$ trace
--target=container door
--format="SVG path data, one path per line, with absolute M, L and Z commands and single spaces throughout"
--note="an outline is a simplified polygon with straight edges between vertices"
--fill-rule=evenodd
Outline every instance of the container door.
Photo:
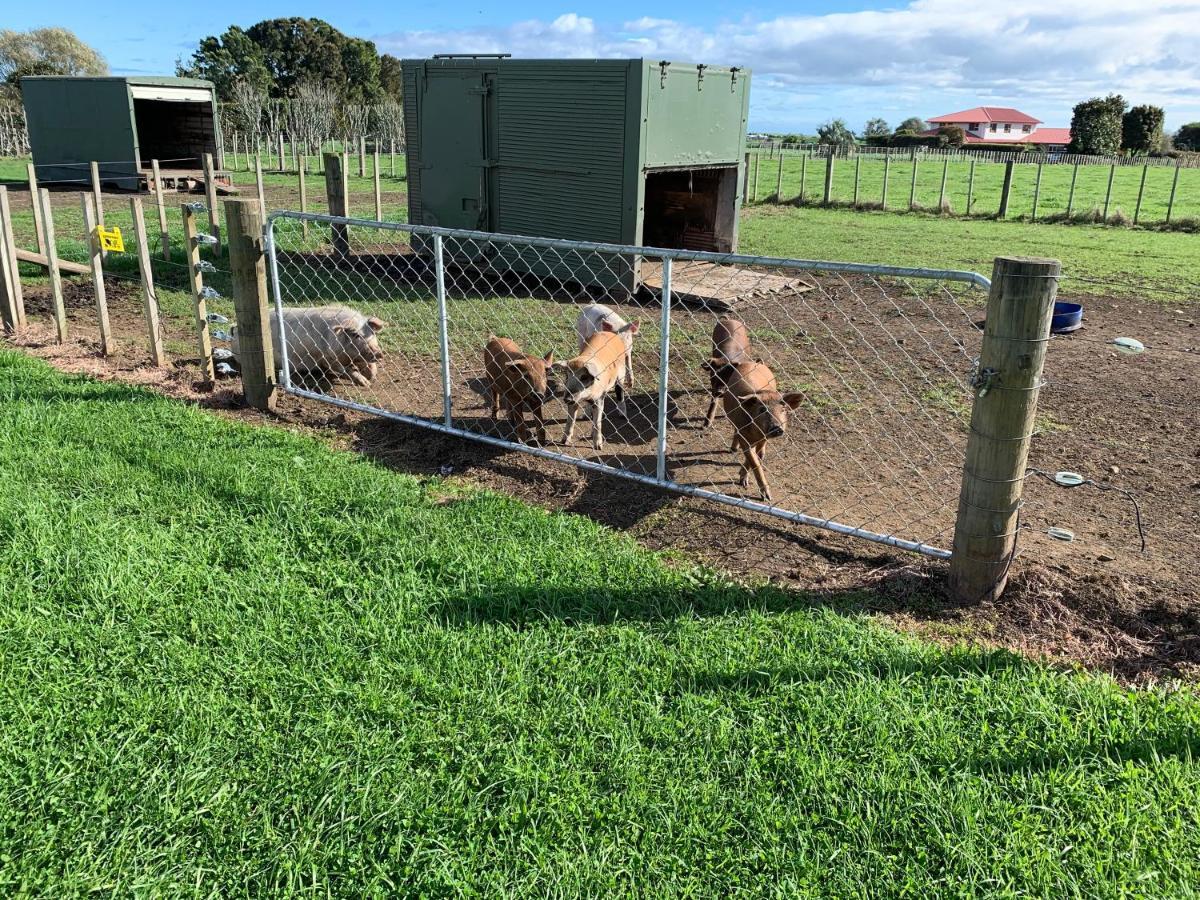
M 466 229 L 486 229 L 486 171 L 484 121 L 487 88 L 479 70 L 432 69 L 428 70 L 421 102 L 424 106 L 421 125 L 421 150 L 420 154 L 423 224 Z

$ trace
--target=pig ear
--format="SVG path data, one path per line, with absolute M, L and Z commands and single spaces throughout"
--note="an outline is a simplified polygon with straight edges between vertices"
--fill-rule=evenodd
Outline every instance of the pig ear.
M 605 320 L 601 324 L 601 331 L 606 332 L 613 332 L 615 329 L 610 321 Z
M 386 327 L 386 323 L 378 317 L 373 316 L 367 319 L 367 323 L 373 331 L 377 332 L 382 330 Z
M 344 333 L 348 330 L 348 326 L 344 324 L 336 324 L 332 326 L 332 331 L 336 334 L 340 334 Z
M 702 362 L 700 368 L 704 371 L 710 374 L 715 374 L 717 369 L 717 361 L 710 359 Z
M 796 409 L 800 406 L 804 399 L 804 394 L 797 392 L 790 392 L 784 394 L 782 397 L 782 402 L 792 409 Z
M 543 356 L 543 361 L 548 365 L 552 365 L 554 362 L 554 354 L 553 349 Z
M 509 368 L 515 369 L 523 372 L 528 369 L 528 362 L 524 359 L 518 359 L 509 361 L 506 365 Z
M 634 321 L 621 330 L 632 335 L 638 333 L 639 329 L 639 322 Z

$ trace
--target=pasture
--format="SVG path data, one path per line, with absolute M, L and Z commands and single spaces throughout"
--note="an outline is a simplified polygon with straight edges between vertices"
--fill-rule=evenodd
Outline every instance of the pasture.
M 127 385 L 67 376 L 6 350 L 0 353 L 0 470 L 9 489 L 0 495 L 3 661 L 0 882 L 7 892 L 36 894 L 309 892 L 325 894 L 681 895 L 1026 893 L 1045 895 L 1185 895 L 1200 877 L 1200 775 L 1195 760 L 1200 708 L 1190 690 L 1124 690 L 1106 678 L 1055 670 L 1002 651 L 939 648 L 881 627 L 860 613 L 858 595 L 737 584 L 706 568 L 668 560 L 580 516 L 549 513 L 454 480 L 414 477 L 277 428 L 250 427 Z
M 1116 224 L 1132 224 L 1136 212 L 1139 225 L 1164 226 L 1170 205 L 1172 226 L 1194 231 L 1200 218 L 1200 168 L 1180 168 L 1177 175 L 1174 165 L 1120 165 L 1111 171 L 1108 165 L 1045 164 L 1040 171 L 1036 163 L 1015 163 L 1007 218 L 1058 221 L 1069 218 L 1082 222 L 1102 221 L 1107 198 L 1109 218 Z M 914 209 L 938 213 L 945 176 L 945 214 L 990 217 L 998 214 L 1006 165 L 981 158 L 974 162 L 964 158 L 915 158 L 897 154 L 885 165 L 884 159 L 876 155 L 835 159 L 831 195 L 834 205 L 855 205 L 855 183 L 858 179 L 857 205 L 874 208 L 884 201 L 884 173 L 887 177 L 887 209 L 908 211 L 911 197 Z M 788 153 L 770 155 L 752 152 L 748 198 L 751 203 L 817 203 L 823 202 L 827 160 Z M 1176 199 L 1170 204 L 1173 186 Z

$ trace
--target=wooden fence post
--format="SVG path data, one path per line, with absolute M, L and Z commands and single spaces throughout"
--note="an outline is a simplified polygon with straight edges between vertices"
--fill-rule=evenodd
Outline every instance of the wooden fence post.
M 835 155 L 831 147 L 827 160 L 823 190 L 823 205 L 828 206 L 832 203 L 832 189 L 835 161 Z
M 277 134 L 279 170 L 282 174 L 286 169 L 284 151 L 284 137 L 282 132 Z
M 299 205 L 301 213 L 308 213 L 306 181 L 306 174 L 305 170 L 302 166 L 298 171 Z M 307 240 L 309 233 L 309 223 L 307 219 L 301 220 L 304 240 Z
M 1009 208 L 1014 168 L 1014 161 L 1010 158 L 1005 164 L 1005 169 L 1000 202 L 998 217 L 1002 219 L 1007 217 Z
M 255 158 L 255 172 L 256 182 L 257 200 L 264 215 L 266 214 L 266 208 L 264 186 L 262 169 L 260 156 L 256 153 Z
M 94 201 L 85 191 L 80 194 L 85 233 L 85 239 L 88 245 L 89 265 L 92 278 L 98 318 L 101 353 L 102 357 L 110 355 L 113 349 L 103 270 L 103 256 L 96 230 L 99 223 L 94 208 Z
M 193 297 L 193 306 L 197 330 L 202 372 L 206 381 L 211 382 L 215 380 L 214 364 L 202 273 L 200 269 L 201 257 L 195 213 L 190 203 L 183 203 L 182 210 L 185 256 L 188 267 L 189 284 Z
M 910 196 L 908 206 L 910 211 L 914 210 L 916 205 L 916 198 L 918 171 L 919 161 L 916 159 L 915 148 L 911 158 L 912 164 L 912 173 L 910 191 Z
M 803 205 L 805 201 L 806 187 L 806 172 L 808 156 L 806 152 L 801 158 L 801 173 L 799 197 L 800 204 Z
M 267 411 L 275 409 L 276 365 L 274 357 L 269 316 L 265 248 L 263 233 L 264 215 L 255 202 L 241 199 L 227 199 L 225 203 L 226 220 L 229 232 L 229 257 L 239 342 L 239 356 L 245 400 L 252 407 Z
M 366 141 L 365 136 L 360 136 L 358 143 L 359 177 L 366 177 Z
M 105 225 L 103 198 L 98 163 L 91 160 L 90 165 L 91 184 L 98 224 L 102 226 Z
M 954 538 L 949 581 L 953 597 L 959 602 L 972 604 L 997 599 L 1003 593 L 1016 540 L 1029 445 L 1033 431 L 1061 263 L 1054 259 L 996 258 L 994 266 L 978 369 Z
M 169 262 L 171 257 L 170 244 L 170 238 L 163 195 L 159 161 L 155 159 L 152 163 L 152 174 L 155 184 L 155 197 L 158 210 L 158 216 L 160 231 L 160 240 L 163 259 Z
M 347 217 L 347 203 L 348 183 L 344 156 L 337 153 L 325 153 L 324 158 L 326 177 L 326 191 L 329 216 Z M 336 256 L 342 258 L 349 257 L 349 235 L 348 226 L 334 223 L 331 227 L 333 249 Z
M 47 269 L 50 283 L 53 314 L 56 326 L 58 343 L 64 343 L 67 337 L 67 327 L 63 291 L 51 202 L 48 189 L 39 189 L 43 237 L 46 248 Z
M 966 215 L 970 216 L 973 204 L 973 190 L 976 160 L 972 159 L 969 166 L 969 171 L 967 192 L 966 205 Z
M 234 170 L 238 170 L 239 160 L 238 147 L 239 149 L 238 131 L 233 133 L 233 152 L 232 167 Z
M 1171 221 L 1180 171 L 1180 160 L 1177 159 L 1173 179 L 1172 186 L 1169 198 L 1166 216 L 1165 223 L 1169 225 Z
M 210 233 L 216 240 L 213 251 L 214 257 L 221 257 L 221 234 L 219 209 L 217 205 L 217 196 L 215 174 L 213 162 L 213 157 L 211 153 L 205 153 L 203 159 L 206 190 L 206 201 L 210 226 Z
M 134 195 L 131 199 L 131 211 L 136 251 L 141 278 L 143 299 L 143 309 L 147 324 L 151 361 L 154 366 L 161 367 L 166 365 L 166 357 L 163 350 L 158 303 L 154 285 L 151 260 L 144 222 L 142 198 Z
M 744 168 L 742 172 L 742 190 L 741 194 L 743 204 L 749 204 L 749 188 L 751 167 L 750 162 L 751 156 L 749 152 L 744 153 Z
M 393 137 L 389 142 L 390 168 L 390 177 L 395 180 L 396 174 L 396 165 L 395 142 Z
M 948 170 L 949 157 L 947 156 L 944 160 L 940 187 L 938 209 L 940 214 L 946 211 L 946 189 Z
M 1143 166 L 1143 170 L 1138 193 L 1133 220 L 1133 224 L 1137 225 L 1139 221 L 1144 191 L 1149 167 L 1148 164 Z
M 382 221 L 383 217 L 381 192 L 380 161 L 378 150 L 373 150 L 373 183 L 375 215 L 376 221 Z
M 40 189 L 34 165 L 31 161 L 27 166 L 27 179 L 33 214 L 34 226 L 36 234 L 36 246 L 38 253 L 42 255 L 46 255 L 45 239 L 40 199 Z
M 887 206 L 888 183 L 889 179 L 890 161 L 891 154 L 885 148 L 884 163 L 884 169 L 882 190 L 881 197 L 881 209 L 886 210 Z
M 751 202 L 757 202 L 758 192 L 758 179 L 761 154 L 755 152 L 754 159 L 754 167 L 753 174 L 752 195 Z
M 1073 213 L 1073 204 L 1075 193 L 1077 177 L 1079 169 L 1079 164 L 1077 161 L 1073 166 L 1072 177 L 1070 185 L 1067 209 L 1067 217 L 1070 218 Z
M 1103 222 L 1107 223 L 1109 215 L 1110 204 L 1113 185 L 1115 177 L 1116 163 L 1110 165 L 1110 171 L 1107 186 L 1103 210 Z
M 1036 170 L 1035 183 L 1032 207 L 1031 221 L 1037 220 L 1043 169 L 1043 163 L 1039 162 Z
M 14 308 L 16 324 L 18 328 L 24 328 L 26 324 L 26 316 L 17 255 L 16 254 L 17 247 L 7 187 L 0 185 L 0 252 L 6 253 L 7 263 L 7 270 L 10 274 L 10 298 Z
M 853 194 L 853 207 L 857 209 L 859 207 L 860 193 L 860 182 L 862 157 L 860 153 L 856 157 Z
M 15 257 L 9 248 L 13 237 L 4 219 L 0 217 L 0 323 L 6 333 L 13 333 L 21 329 L 21 323 L 17 308 L 16 298 L 19 287 L 19 273 L 15 263 Z M 6 188 L 0 185 L 0 191 L 6 192 Z

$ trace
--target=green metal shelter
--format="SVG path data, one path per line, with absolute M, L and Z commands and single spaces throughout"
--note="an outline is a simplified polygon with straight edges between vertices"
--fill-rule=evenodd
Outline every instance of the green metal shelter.
M 32 154 L 39 180 L 46 182 L 87 182 L 90 178 L 89 163 L 98 162 L 103 184 L 134 190 L 147 180 L 152 160 L 157 159 L 165 175 L 200 172 L 205 152 L 220 160 L 220 140 L 215 93 L 211 81 L 170 77 L 78 77 L 32 76 L 20 80 Z
M 653 60 L 535 60 L 455 55 L 403 61 L 410 222 L 522 235 L 723 252 L 736 251 L 750 79 L 749 70 Z

